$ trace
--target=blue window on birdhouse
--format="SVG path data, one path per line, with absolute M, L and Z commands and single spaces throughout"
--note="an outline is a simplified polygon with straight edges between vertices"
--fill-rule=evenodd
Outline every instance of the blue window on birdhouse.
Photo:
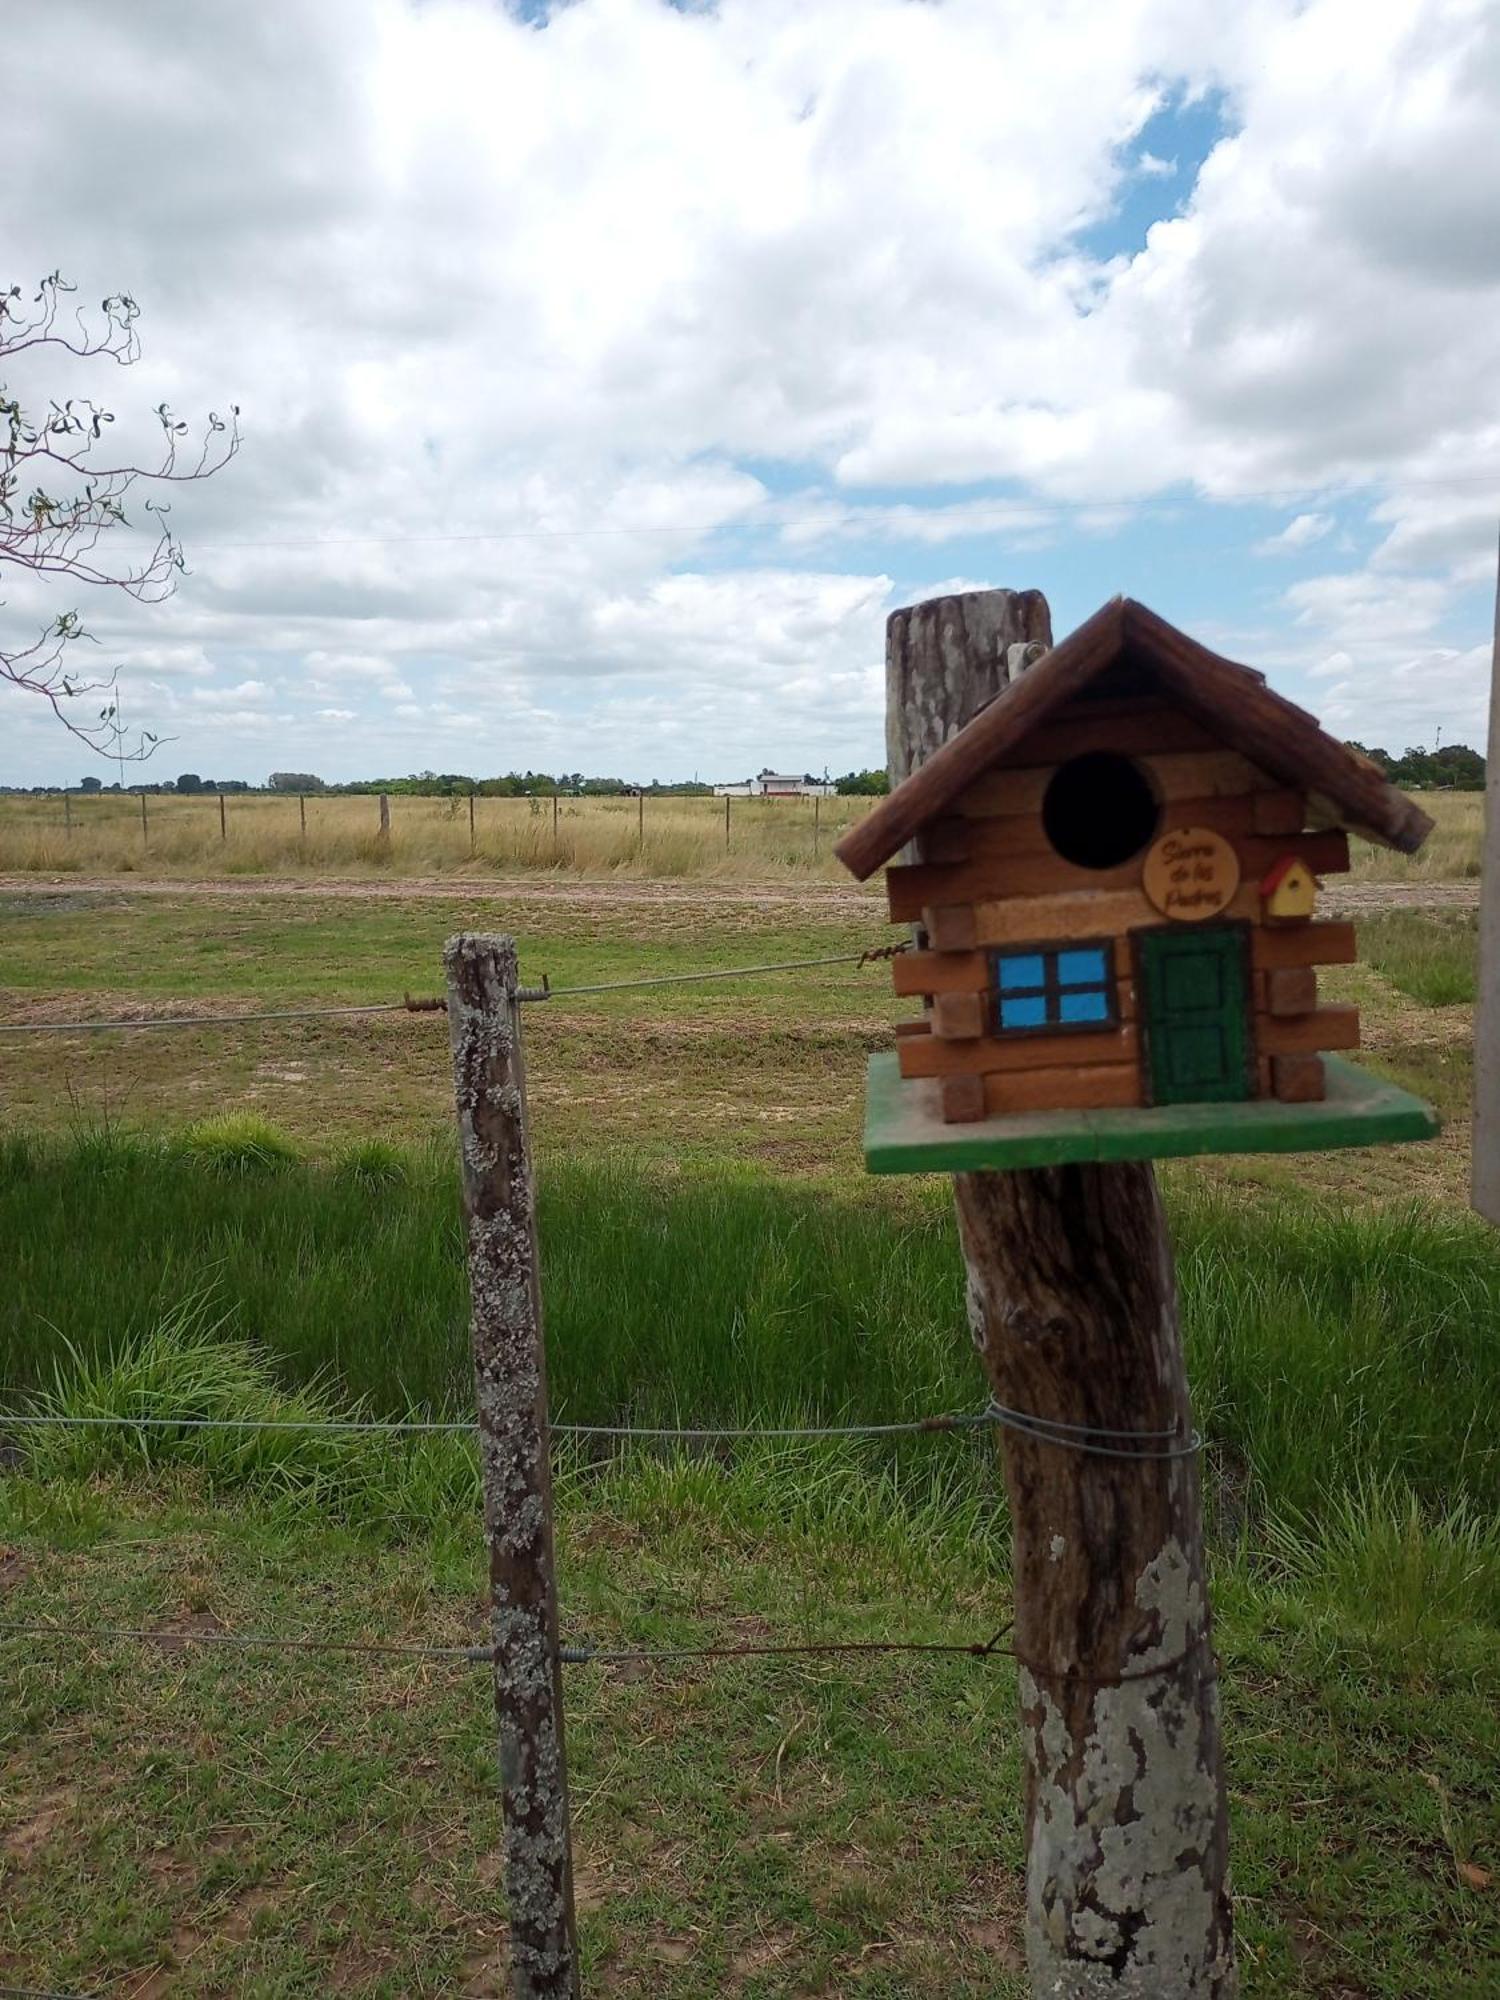
M 997 1033 L 1004 1034 L 1107 1027 L 1116 1020 L 1114 983 L 1111 976 L 1112 944 L 1104 943 L 1052 947 L 1030 946 L 995 954 L 993 967 Z

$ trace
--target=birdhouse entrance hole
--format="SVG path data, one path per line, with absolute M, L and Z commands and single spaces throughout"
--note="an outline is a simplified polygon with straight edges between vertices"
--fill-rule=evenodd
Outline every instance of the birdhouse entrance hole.
M 1144 770 L 1129 757 L 1109 752 L 1090 752 L 1067 761 L 1056 772 L 1047 786 L 1042 807 L 1043 828 L 1052 846 L 1063 859 L 1080 867 L 1101 870 L 1121 865 L 1146 848 L 1157 834 L 1160 812 L 1157 796 Z

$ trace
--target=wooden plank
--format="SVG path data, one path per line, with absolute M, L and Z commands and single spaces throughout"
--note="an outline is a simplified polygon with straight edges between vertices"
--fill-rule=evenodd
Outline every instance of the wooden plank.
M 959 866 L 918 864 L 893 866 L 886 873 L 890 920 L 900 923 L 919 921 L 923 908 L 934 904 L 957 905 L 1020 896 L 1075 893 L 1134 887 L 1141 879 L 1145 856 L 1140 853 L 1118 866 L 1098 870 L 1080 867 L 1051 852 L 1032 856 L 979 857 Z M 1289 854 L 1301 858 L 1315 875 L 1344 872 L 1349 868 L 1348 840 L 1341 830 L 1267 838 L 1244 835 L 1232 838 L 1243 878 L 1257 884 L 1276 861 Z M 1161 828 L 1162 833 L 1201 824 L 1174 809 Z
M 1292 1103 L 1318 1102 L 1324 1100 L 1326 1084 L 1323 1060 L 1315 1054 L 1275 1055 L 1270 1061 L 1272 1094 L 1278 1101 Z
M 1300 1016 L 1312 1012 L 1317 1006 L 1318 985 L 1316 971 L 1311 967 L 1285 967 L 1254 975 L 1264 982 L 1264 1010 L 1273 1017 L 1282 1018 Z
M 1256 928 L 1252 935 L 1252 964 L 1258 968 L 1271 970 L 1279 967 L 1354 963 L 1357 957 L 1357 938 L 1352 922 L 1316 922 L 1285 928 Z
M 984 1035 L 989 1025 L 989 1002 L 987 996 L 979 993 L 950 993 L 936 996 L 933 1003 L 932 1018 L 933 1033 L 943 1040 L 975 1040 Z
M 1134 1064 L 1138 1057 L 1137 1030 L 1129 1023 L 1108 1030 L 1054 1034 L 1027 1034 L 965 1042 L 944 1041 L 937 1037 L 903 1039 L 896 1050 L 902 1075 L 911 1079 L 960 1074 L 1014 1073 L 1064 1065 L 1075 1068 L 1124 1063 Z
M 941 905 L 922 909 L 918 914 L 933 949 L 941 952 L 970 950 L 978 943 L 975 911 L 971 903 Z
M 1142 1103 L 1142 1082 L 1137 1064 L 1083 1069 L 1052 1067 L 1017 1073 L 987 1073 L 980 1079 L 987 1115 L 998 1115 L 1054 1110 L 1120 1108 L 1138 1106 Z
M 896 1024 L 895 1033 L 898 1039 L 909 1036 L 931 1034 L 933 1027 L 932 1018 L 924 1016 L 920 1019 L 900 1022 Z
M 1270 1098 L 1238 1103 L 1173 1105 L 1114 1110 L 1065 1110 L 995 1116 L 966 1127 L 946 1127 L 941 1117 L 937 1083 L 902 1081 L 892 1052 L 869 1058 L 865 1136 L 866 1165 L 873 1174 L 951 1173 L 1210 1154 L 1284 1153 L 1427 1139 L 1440 1129 L 1431 1108 L 1406 1091 L 1335 1055 L 1325 1059 L 1326 1095 L 1322 1103 L 1289 1104 Z
M 1134 928 L 1163 923 L 1161 915 L 1139 889 L 1112 892 L 1016 898 L 975 905 L 977 936 L 980 945 L 999 946 L 1025 943 L 1107 940 Z M 1261 904 L 1255 887 L 1243 885 L 1220 916 L 1256 920 Z
M 1151 773 L 1163 802 L 1170 804 L 1180 800 L 1244 795 L 1283 789 L 1273 778 L 1236 751 L 1169 753 L 1139 759 Z M 988 771 L 971 784 L 954 802 L 950 810 L 965 818 L 1039 814 L 1046 790 L 1056 766 L 1050 767 Z
M 1285 835 L 1301 831 L 1307 822 L 1307 800 L 1301 793 L 1287 790 L 1255 794 L 1251 800 L 1251 830 L 1262 835 Z
M 981 992 L 989 985 L 991 976 L 988 955 L 980 951 L 950 952 L 919 950 L 898 955 L 892 962 L 894 989 L 898 996 L 932 996 L 944 993 Z
M 964 1123 L 978 1121 L 986 1115 L 986 1105 L 984 1079 L 978 1076 L 968 1075 L 942 1079 L 939 1086 L 942 1116 L 945 1123 Z
M 1326 1005 L 1295 1019 L 1279 1020 L 1267 1015 L 1256 1022 L 1256 1038 L 1261 1053 L 1273 1056 L 1357 1048 L 1360 1040 L 1358 1007 L 1350 1005 Z
M 1005 753 L 997 768 L 1056 764 L 1078 755 L 1103 752 L 1132 756 L 1191 751 L 1221 751 L 1229 747 L 1223 737 L 1180 708 L 1157 701 L 1105 703 L 1056 711 Z

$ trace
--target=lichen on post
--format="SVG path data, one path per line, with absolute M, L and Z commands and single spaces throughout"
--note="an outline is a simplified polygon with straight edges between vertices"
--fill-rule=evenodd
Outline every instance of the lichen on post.
M 519 1013 L 517 951 L 511 938 L 468 934 L 449 939 L 444 952 L 468 1250 L 473 1356 L 492 1595 L 492 1630 L 514 2000 L 579 2000 L 568 1806 L 540 1284 Z

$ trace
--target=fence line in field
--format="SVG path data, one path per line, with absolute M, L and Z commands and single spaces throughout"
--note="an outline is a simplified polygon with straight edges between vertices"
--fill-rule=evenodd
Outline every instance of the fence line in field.
M 477 856 L 482 840 L 475 809 L 478 801 L 503 809 L 527 806 L 530 818 L 543 817 L 550 801 L 552 860 L 561 861 L 566 838 L 560 812 L 565 799 L 571 814 L 583 808 L 597 826 L 636 807 L 635 853 L 644 854 L 647 841 L 647 801 L 683 811 L 702 804 L 706 831 L 718 828 L 721 794 L 640 790 L 616 794 L 545 792 L 513 794 L 480 793 L 296 792 L 289 791 L 228 793 L 208 787 L 198 792 L 149 792 L 143 788 L 134 791 L 22 795 L 28 805 L 41 805 L 61 796 L 63 837 L 70 843 L 90 813 L 123 820 L 109 809 L 131 807 L 138 812 L 141 847 L 149 852 L 153 836 L 148 800 L 170 815 L 183 802 L 217 807 L 219 845 L 230 842 L 229 800 L 247 801 L 248 816 L 264 815 L 271 803 L 297 804 L 296 844 L 305 851 L 308 843 L 308 799 L 340 807 L 365 798 L 373 805 L 373 824 L 366 824 L 365 835 L 380 851 L 388 851 L 393 838 L 392 799 L 418 802 L 419 806 L 448 806 L 448 821 L 458 821 L 461 803 L 467 806 L 468 853 Z M 787 809 L 811 803 L 810 846 L 813 860 L 822 858 L 825 833 L 839 829 L 824 825 L 824 803 L 861 808 L 870 803 L 866 794 L 771 793 L 723 793 L 722 827 L 724 852 L 733 851 L 732 806 L 774 808 L 782 817 L 782 830 L 800 823 Z M 361 838 L 353 811 L 348 812 L 349 825 L 323 830 Z M 199 844 L 213 843 L 212 823 Z M 75 801 L 82 803 L 82 815 L 75 819 Z
M 211 1015 L 189 1015 L 64 1022 L 0 1023 L 0 1035 L 97 1032 L 232 1027 L 282 1021 L 397 1013 L 441 1013 L 447 1004 L 441 997 L 415 997 L 409 994 L 400 1001 Z M 863 965 L 893 958 L 911 947 L 906 941 L 848 953 L 738 967 L 688 971 L 556 988 L 544 979 L 542 987 L 520 989 L 517 1000 L 530 1003 L 679 984 L 743 978 L 843 964 Z

